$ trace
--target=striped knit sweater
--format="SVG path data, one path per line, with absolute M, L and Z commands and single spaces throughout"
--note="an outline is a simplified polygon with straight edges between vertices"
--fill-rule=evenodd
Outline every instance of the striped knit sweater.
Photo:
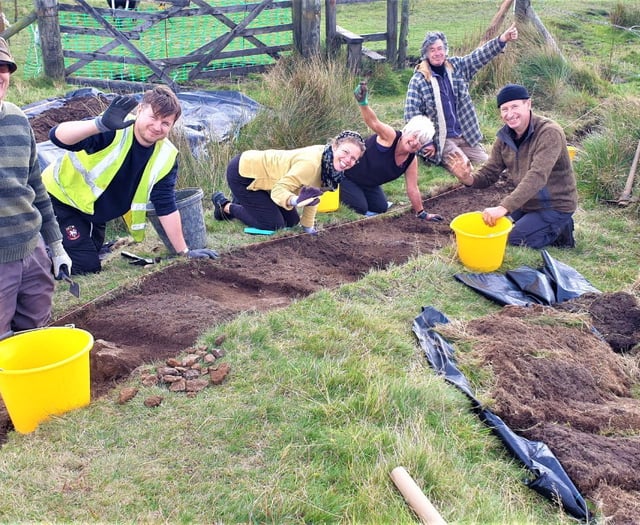
M 20 260 L 31 254 L 37 245 L 40 232 L 46 244 L 62 238 L 51 204 L 48 194 L 42 182 L 37 156 L 36 143 L 32 129 L 22 110 L 12 103 L 1 102 L 0 111 L 0 264 Z

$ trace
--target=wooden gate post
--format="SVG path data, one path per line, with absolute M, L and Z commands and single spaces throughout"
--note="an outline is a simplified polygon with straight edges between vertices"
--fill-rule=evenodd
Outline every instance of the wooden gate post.
M 309 58 L 320 53 L 320 32 L 321 10 L 320 0 L 297 0 L 292 3 L 292 9 L 294 46 L 303 57 Z
M 398 69 L 398 0 L 387 0 L 387 18 L 386 41 L 386 55 L 387 61 L 391 64 L 394 69 Z
M 56 80 L 64 80 L 64 63 L 59 26 L 57 6 L 57 0 L 34 0 L 36 9 L 39 32 L 40 47 L 43 54 L 44 72 L 47 77 Z
M 336 56 L 340 48 L 342 42 L 337 34 L 336 28 L 337 24 L 336 11 L 336 0 L 325 0 L 325 31 L 327 50 L 328 56 L 332 57 Z

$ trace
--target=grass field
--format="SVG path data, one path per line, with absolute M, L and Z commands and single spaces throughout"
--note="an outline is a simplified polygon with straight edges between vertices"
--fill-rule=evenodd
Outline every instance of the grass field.
M 151 411 L 139 404 L 116 405 L 110 397 L 93 401 L 90 406 L 47 423 L 28 436 L 11 432 L 0 450 L 1 522 L 133 523 L 416 523 L 415 516 L 389 482 L 389 471 L 404 464 L 450 524 L 567 524 L 575 521 L 522 484 L 525 472 L 469 410 L 468 400 L 431 372 L 415 341 L 410 324 L 423 305 L 432 304 L 456 320 L 475 319 L 500 309 L 454 282 L 451 251 L 435 256 L 425 255 L 388 270 L 370 272 L 363 280 L 300 300 L 288 308 L 263 314 L 247 313 L 222 326 L 206 327 L 202 342 L 211 346 L 218 335 L 226 333 L 229 359 L 237 373 L 220 389 L 207 389 L 193 399 L 169 395 L 161 410 Z M 578 269 L 600 291 L 625 291 L 640 297 L 638 203 L 622 208 L 605 201 L 620 192 L 640 136 L 640 37 L 636 30 L 612 27 L 612 13 L 640 14 L 640 2 L 533 0 L 532 5 L 561 48 L 571 74 L 548 72 L 538 80 L 556 88 L 536 96 L 545 113 L 561 122 L 580 151 L 574 165 L 580 182 L 580 207 L 576 214 L 577 248 L 563 253 L 563 262 Z M 437 29 L 447 32 L 453 54 L 474 48 L 499 5 L 499 1 L 411 0 L 410 54 L 417 55 L 425 31 Z M 382 71 L 373 75 L 371 103 L 381 118 L 395 125 L 401 123 L 405 88 L 411 70 Z M 531 79 L 535 68 L 523 69 L 512 64 L 480 80 L 473 93 L 488 145 L 498 127 L 492 78 Z M 181 186 L 202 186 L 206 194 L 224 187 L 224 162 L 240 147 L 237 143 L 213 146 L 214 160 L 181 174 Z M 101 275 L 78 278 L 86 302 L 138 278 L 141 271 L 116 258 Z M 363 34 L 384 28 L 384 1 L 369 5 L 339 6 L 338 24 Z M 21 105 L 65 93 L 74 87 L 41 79 L 27 80 L 15 76 L 6 98 Z M 213 89 L 239 89 L 273 109 L 290 94 L 284 84 L 276 91 L 262 77 L 209 86 Z M 213 221 L 206 201 L 209 245 L 221 251 L 260 240 L 243 234 L 241 225 Z M 343 85 L 328 85 L 340 123 L 365 132 L 350 94 L 358 79 L 349 77 Z M 427 195 L 451 182 L 443 169 L 421 166 L 421 188 Z M 539 264 L 535 251 L 508 248 L 505 261 L 510 267 Z M 79 306 L 64 285 L 55 294 L 55 316 Z M 10 41 L 19 64 L 24 61 L 33 37 L 28 31 Z M 344 209 L 320 217 L 321 226 L 357 218 Z M 239 140 L 271 138 L 273 129 L 247 127 Z M 401 179 L 384 187 L 392 201 L 407 201 Z M 513 46 L 527 66 L 547 63 L 522 58 L 529 49 Z M 142 253 L 158 240 L 152 238 L 135 250 Z M 159 387 L 145 387 L 140 396 L 159 393 Z M 327 129 L 303 131 L 316 134 L 324 141 Z M 638 357 L 629 357 L 628 367 L 638 369 Z

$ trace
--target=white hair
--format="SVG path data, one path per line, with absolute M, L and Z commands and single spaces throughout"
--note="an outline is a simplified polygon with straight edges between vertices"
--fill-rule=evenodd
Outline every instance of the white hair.
M 403 134 L 411 135 L 415 134 L 418 141 L 422 144 L 432 141 L 435 131 L 434 125 L 430 119 L 423 115 L 416 115 L 408 121 L 402 130 Z

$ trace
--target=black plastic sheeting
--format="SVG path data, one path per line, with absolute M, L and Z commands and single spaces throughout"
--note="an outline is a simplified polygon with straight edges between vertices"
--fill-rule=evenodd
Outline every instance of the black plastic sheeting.
M 194 156 L 199 157 L 206 154 L 206 143 L 213 141 L 220 142 L 237 135 L 240 129 L 254 118 L 261 106 L 256 102 L 242 93 L 233 91 L 195 91 L 175 93 L 182 105 L 182 115 L 175 128 L 183 131 Z M 28 118 L 32 118 L 48 110 L 63 107 L 67 101 L 75 97 L 103 96 L 107 99 L 113 98 L 115 94 L 102 92 L 93 88 L 82 88 L 69 93 L 64 97 L 39 101 L 22 108 Z M 39 161 L 42 169 L 65 152 L 48 141 L 37 144 Z M 131 94 L 140 101 L 143 94 Z
M 590 292 L 601 293 L 594 287 L 579 273 L 573 268 L 551 257 L 546 250 L 541 250 L 544 264 L 539 270 L 526 266 L 508 271 L 503 275 L 498 273 L 481 273 L 455 274 L 455 278 L 484 296 L 502 305 L 528 306 L 534 304 L 551 305 L 576 298 L 585 293 Z
M 489 410 L 482 407 L 480 401 L 476 399 L 466 378 L 456 366 L 453 346 L 433 329 L 435 325 L 449 322 L 446 316 L 433 307 L 424 307 L 421 314 L 414 320 L 413 329 L 430 365 L 436 372 L 465 393 L 472 402 L 473 408 L 480 418 L 499 438 L 512 455 L 520 461 L 534 477 L 523 481 L 527 486 L 553 502 L 560 504 L 565 511 L 575 518 L 587 522 L 590 518 L 586 502 L 547 445 L 541 442 L 531 441 L 516 434 L 496 415 Z

